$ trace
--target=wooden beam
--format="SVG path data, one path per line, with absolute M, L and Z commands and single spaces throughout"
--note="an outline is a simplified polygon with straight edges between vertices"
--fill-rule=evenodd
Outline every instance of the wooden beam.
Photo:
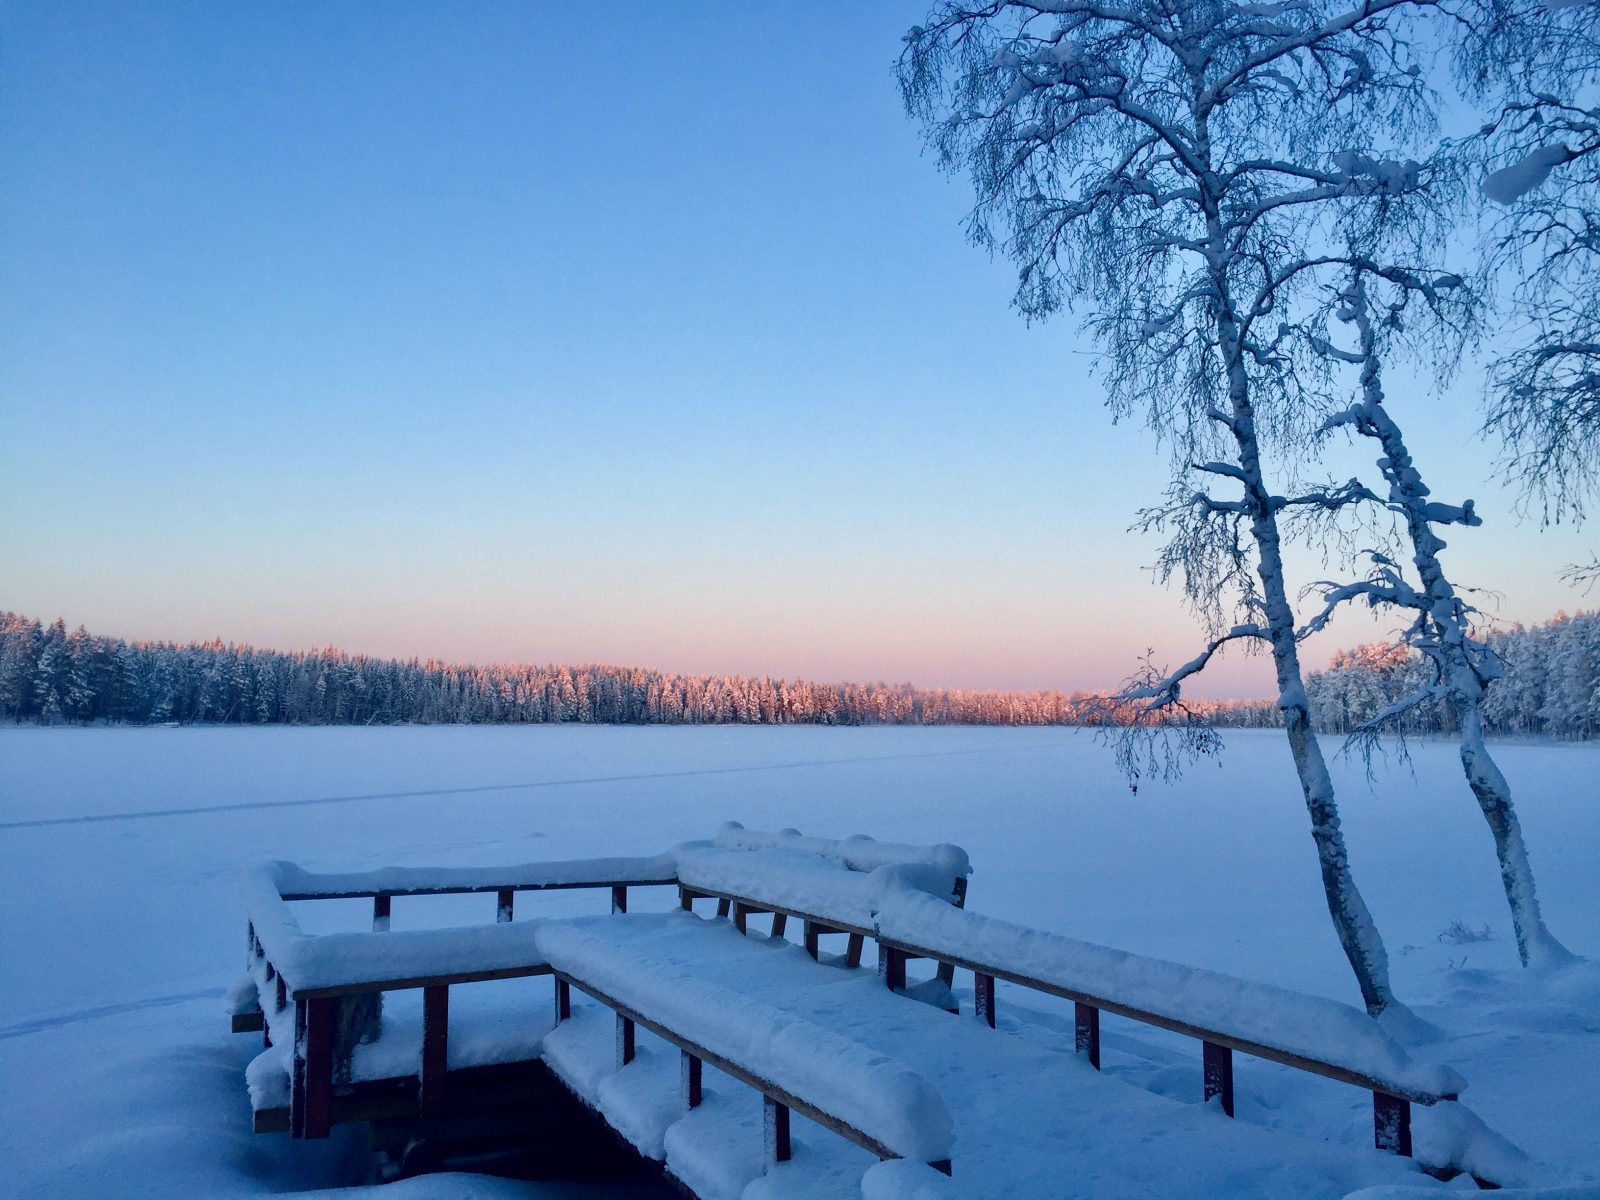
M 994 976 L 979 972 L 974 972 L 974 998 L 976 1015 L 986 1023 L 991 1029 L 996 1027 L 995 982 Z
M 1100 1008 L 1079 1002 L 1075 1006 L 1075 1047 L 1078 1054 L 1086 1054 L 1092 1067 L 1098 1071 L 1101 1066 L 1100 1035 Z
M 1406 1098 L 1373 1091 L 1375 1144 L 1377 1149 L 1411 1158 L 1413 1152 L 1411 1126 L 1410 1103 Z
M 424 1120 L 433 1120 L 443 1117 L 444 1083 L 448 1068 L 448 1029 L 449 985 L 433 985 L 423 989 L 424 1011 L 423 1035 L 419 1089 L 419 1111 Z
M 879 944 L 878 973 L 884 979 L 886 987 L 891 991 L 903 991 L 906 985 L 906 959 L 903 952 L 894 947 Z
M 681 1053 L 681 1094 L 685 1108 L 691 1110 L 700 1106 L 703 1100 L 703 1063 L 701 1059 L 684 1049 Z
M 609 888 L 615 886 L 640 887 L 677 886 L 677 879 L 631 879 L 619 880 L 612 878 L 547 883 L 529 882 L 493 882 L 480 884 L 382 889 L 388 894 L 396 896 L 414 896 L 495 893 L 509 886 L 518 891 L 574 890 Z M 367 898 L 377 895 L 378 889 L 359 888 L 350 890 L 304 891 L 279 891 L 280 898 L 285 901 L 306 901 Z
M 620 1013 L 616 1013 L 616 1063 L 619 1068 L 630 1064 L 636 1056 L 636 1022 Z
M 777 1164 L 789 1161 L 792 1156 L 792 1146 L 790 1132 L 790 1109 L 769 1095 L 764 1095 L 764 1121 L 765 1167 L 769 1170 Z
M 496 916 L 497 923 L 511 923 L 514 917 L 515 890 L 508 888 L 498 890 Z
M 297 997 L 295 1001 L 295 1035 L 291 1092 L 291 1135 L 296 1138 L 315 1139 L 328 1137 L 331 1125 L 332 1083 L 336 1001 L 330 998 L 308 999 Z
M 516 966 L 445 974 L 380 980 L 360 980 L 314 988 L 297 989 L 295 994 L 310 998 L 333 997 L 364 993 L 423 988 L 433 985 L 456 984 L 514 978 L 534 977 L 553 973 L 549 963 L 528 963 Z
M 1203 1088 L 1204 1100 L 1208 1102 L 1214 1097 L 1220 1096 L 1222 1109 L 1229 1118 L 1234 1116 L 1233 1054 L 1230 1048 L 1208 1041 L 1203 1041 Z
M 258 1006 L 256 1009 L 240 1013 L 234 1013 L 231 1017 L 231 1032 L 236 1033 L 262 1031 L 265 1026 L 265 1016 Z

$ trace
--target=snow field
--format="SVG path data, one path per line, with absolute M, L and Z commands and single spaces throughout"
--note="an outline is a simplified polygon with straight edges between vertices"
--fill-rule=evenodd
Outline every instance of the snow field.
M 1357 1000 L 1325 913 L 1305 818 L 1280 734 L 1231 733 L 1221 766 L 1197 768 L 1175 788 L 1146 783 L 1132 796 L 1093 736 L 1068 730 L 894 729 L 412 728 L 408 729 L 0 729 L 0 1078 L 26 1102 L 0 1105 L 0 1191 L 21 1197 L 97 1196 L 257 1195 L 349 1179 L 361 1147 L 339 1130 L 325 1145 L 251 1136 L 242 1076 L 260 1041 L 228 1035 L 219 1008 L 244 954 L 238 872 L 271 858 L 342 873 L 397 865 L 484 865 L 653 853 L 736 815 L 745 825 L 962 845 L 971 853 L 973 909 L 1089 942 L 1338 999 Z M 1599 1178 L 1600 978 L 1580 970 L 1537 979 L 1517 969 L 1491 844 L 1449 745 L 1416 742 L 1411 765 L 1381 763 L 1373 786 L 1328 743 L 1355 871 L 1387 940 L 1398 993 L 1446 1035 L 1436 1054 L 1471 1080 L 1471 1109 L 1562 1181 Z M 1576 953 L 1600 959 L 1600 748 L 1500 743 L 1495 749 L 1516 791 L 1550 928 Z M 1351 1088 L 1243 1057 L 1236 1064 L 1238 1123 L 1333 1138 L 1347 1154 L 1370 1140 L 1370 1098 Z M 1191 1041 L 1105 1018 L 1104 1078 L 1199 1111 L 1199 1060 Z M 1028 1046 L 1070 1045 L 1071 1007 L 1000 986 L 1000 1022 Z M 396 901 L 395 931 L 493 921 L 493 894 Z M 364 929 L 371 903 L 336 901 L 295 907 L 308 932 Z M 603 892 L 521 895 L 517 917 L 603 912 Z M 760 1100 L 746 1093 L 739 1106 L 753 1124 L 737 1142 L 758 1160 Z M 672 906 L 671 889 L 639 889 L 629 898 L 635 911 Z M 549 1013 L 548 980 L 525 980 L 528 1013 Z M 696 1128 L 678 1125 L 664 1139 L 667 1149 Z M 1419 1153 L 1432 1132 L 1416 1109 Z M 963 1080 L 953 1098 L 981 1090 L 982 1080 Z

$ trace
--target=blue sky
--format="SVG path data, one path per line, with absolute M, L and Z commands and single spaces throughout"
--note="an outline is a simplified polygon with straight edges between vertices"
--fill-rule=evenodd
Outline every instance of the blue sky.
M 1009 307 L 1013 272 L 964 243 L 965 185 L 940 177 L 898 104 L 892 60 L 922 4 L 472 4 L 49 4 L 28 0 L 0 11 L 0 607 L 135 637 L 209 637 L 454 658 L 639 662 L 671 669 L 1008 687 L 1101 685 L 1121 679 L 1146 645 L 1172 661 L 1190 656 L 1194 629 L 1144 569 L 1155 545 L 1124 530 L 1163 484 L 1162 456 L 1137 429 L 1112 426 L 1068 320 L 1029 329 Z M 1477 398 L 1466 386 L 1450 398 L 1414 398 L 1433 426 L 1415 449 L 1439 496 L 1476 495 L 1490 527 L 1456 535 L 1458 574 L 1499 590 L 1502 616 L 1530 621 L 1583 602 L 1555 577 L 1594 537 L 1515 521 L 1475 429 Z M 1260 660 L 1221 666 L 1213 693 L 1266 693 Z M 1376 632 L 1348 619 L 1310 656 Z

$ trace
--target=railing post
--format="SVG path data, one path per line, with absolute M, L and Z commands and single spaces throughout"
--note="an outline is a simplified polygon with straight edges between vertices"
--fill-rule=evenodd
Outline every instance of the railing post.
M 611 913 L 616 914 L 625 914 L 628 910 L 628 890 L 626 886 L 619 885 L 611 887 Z
M 681 1051 L 680 1078 L 682 1098 L 685 1108 L 692 1110 L 700 1106 L 703 1099 L 703 1064 L 701 1059 L 687 1051 Z
M 1408 1157 L 1412 1157 L 1412 1141 L 1409 1099 L 1375 1091 L 1373 1095 L 1375 1143 L 1377 1149 Z
M 771 928 L 771 938 L 780 939 L 784 937 L 786 932 L 787 914 L 779 912 L 773 913 Z
M 449 985 L 427 985 L 423 990 L 424 1010 L 423 1035 L 419 1090 L 420 1115 L 427 1121 L 442 1117 L 445 1079 L 448 1071 L 448 1017 Z
M 974 972 L 974 1001 L 976 1015 L 987 1023 L 990 1028 L 996 1028 L 995 987 L 995 976 L 979 972 Z
M 559 1023 L 570 1018 L 571 1014 L 571 989 L 568 981 L 557 976 L 554 978 L 555 1010 L 555 1022 Z
M 283 1012 L 287 1006 L 287 988 L 283 976 L 279 973 L 276 979 L 275 1004 L 275 1012 Z
M 328 1137 L 331 1127 L 332 1085 L 335 1001 L 331 998 L 295 999 L 295 1033 L 293 1067 L 291 1086 L 291 1137 L 312 1139 Z
M 1093 1069 L 1099 1070 L 1101 1065 L 1100 1040 L 1100 1012 L 1099 1008 L 1080 1002 L 1075 1002 L 1075 1041 L 1076 1051 L 1081 1054 L 1086 1054 Z
M 906 985 L 906 957 L 903 951 L 879 943 L 878 972 L 884 978 L 886 987 L 891 991 L 902 991 Z
M 793 1155 L 790 1133 L 790 1109 L 764 1093 L 764 1121 L 765 1165 L 768 1170 L 779 1163 L 789 1161 Z
M 636 1035 L 635 1022 L 619 1013 L 616 1017 L 616 1058 L 618 1067 L 626 1066 L 633 1061 L 636 1055 Z
M 864 936 L 859 933 L 850 933 L 848 937 L 846 956 L 846 965 L 852 969 L 860 967 L 864 943 Z
M 247 943 L 246 972 L 253 970 L 257 957 L 258 942 L 255 933 L 253 921 L 247 919 Z
M 814 959 L 819 959 L 820 947 L 820 931 L 816 922 L 808 919 L 803 922 L 804 938 L 804 946 L 806 953 Z
M 1234 1116 L 1234 1098 L 1233 1057 L 1231 1048 L 1218 1045 L 1209 1041 L 1203 1041 L 1203 1056 L 1204 1098 L 1208 1103 L 1213 1097 L 1220 1096 L 1222 1109 L 1230 1117 Z
M 513 888 L 498 889 L 496 918 L 498 923 L 511 923 L 514 918 L 514 912 L 515 892 Z

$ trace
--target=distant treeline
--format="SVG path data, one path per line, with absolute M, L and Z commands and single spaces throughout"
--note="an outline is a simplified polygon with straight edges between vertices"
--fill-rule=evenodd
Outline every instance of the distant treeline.
M 1504 676 L 1490 687 L 1483 708 L 1487 732 L 1497 735 L 1541 735 L 1567 739 L 1589 739 L 1600 735 L 1600 613 L 1561 614 L 1540 626 L 1492 631 L 1485 639 L 1499 659 Z M 1388 705 L 1429 685 L 1428 665 L 1420 656 L 1396 645 L 1373 644 L 1336 654 L 1328 670 L 1307 677 L 1307 694 L 1319 727 L 1334 733 L 1348 733 Z M 1433 702 L 1411 711 L 1401 725 L 1406 732 L 1451 733 L 1458 729 L 1457 718 L 1447 702 Z
M 477 665 L 353 656 L 335 648 L 284 653 L 215 641 L 197 643 L 129 642 L 0 612 L 0 718 L 45 723 L 128 723 L 319 724 L 468 723 L 1046 725 L 1081 723 L 1095 698 L 1086 693 L 979 691 L 878 683 L 816 683 L 802 680 L 681 674 L 606 665 Z M 1270 704 L 1254 701 L 1201 701 L 1220 723 L 1239 726 L 1268 723 L 1274 715 Z
M 517 723 L 922 725 L 1094 725 L 1116 720 L 1102 693 L 1046 691 L 1010 692 L 670 673 L 640 668 L 593 665 L 460 664 L 354 656 L 335 648 L 281 653 L 214 640 L 200 643 L 130 642 L 6 613 L 0 613 L 0 719 L 42 723 L 388 724 Z M 1492 688 L 1485 712 L 1493 733 L 1588 738 L 1600 734 L 1600 614 L 1584 614 L 1494 633 L 1489 639 L 1507 665 L 1507 677 Z M 1345 733 L 1425 679 L 1422 660 L 1398 646 L 1366 646 L 1336 655 L 1331 668 L 1308 677 L 1308 691 L 1320 728 Z M 1223 727 L 1269 727 L 1281 722 L 1269 700 L 1201 700 L 1184 698 L 1189 709 Z M 1450 732 L 1455 725 L 1447 705 L 1416 709 L 1404 727 L 1411 732 Z

